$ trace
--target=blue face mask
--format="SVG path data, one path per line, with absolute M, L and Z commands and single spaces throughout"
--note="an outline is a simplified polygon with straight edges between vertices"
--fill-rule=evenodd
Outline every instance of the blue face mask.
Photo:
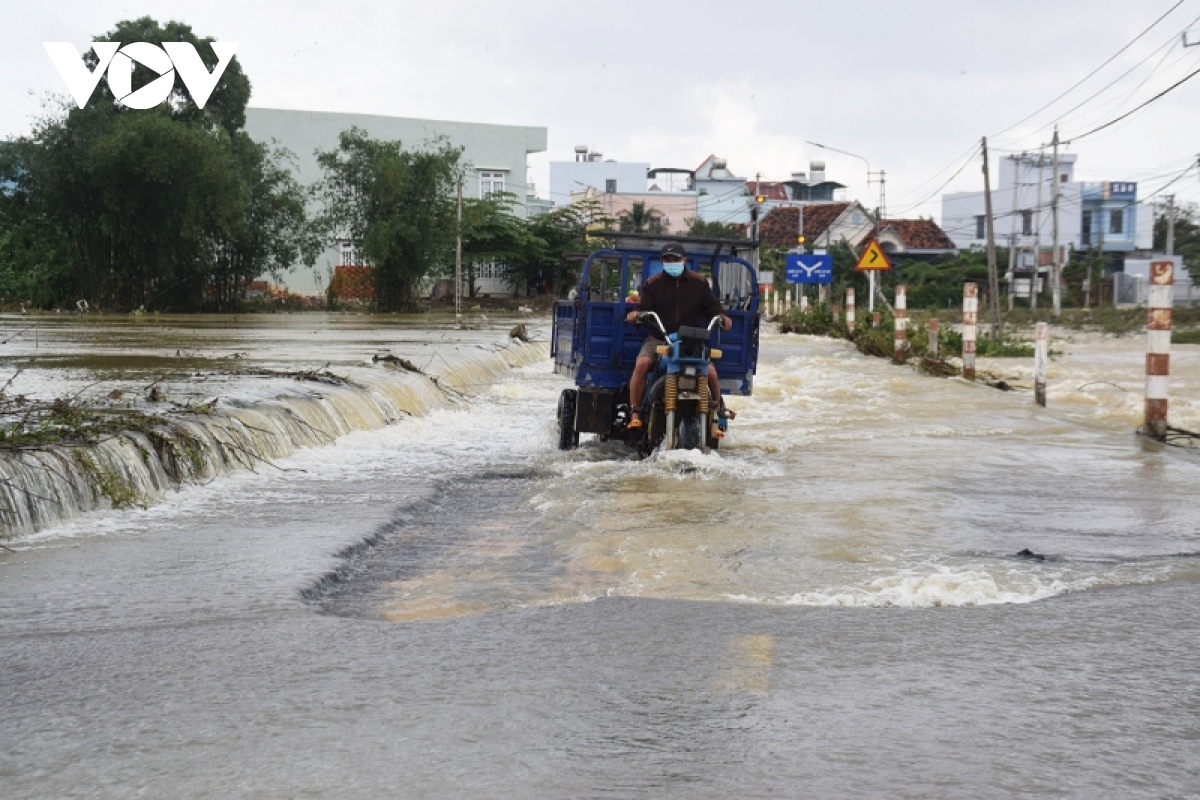
M 663 262 L 663 270 L 671 277 L 676 278 L 680 276 L 684 269 L 684 262 Z

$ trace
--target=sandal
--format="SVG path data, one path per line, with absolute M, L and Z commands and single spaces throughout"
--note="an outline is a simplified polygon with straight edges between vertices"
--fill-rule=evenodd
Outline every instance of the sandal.
M 631 418 L 625 427 L 629 430 L 639 430 L 643 427 L 643 423 L 640 417 L 640 408 L 630 408 Z

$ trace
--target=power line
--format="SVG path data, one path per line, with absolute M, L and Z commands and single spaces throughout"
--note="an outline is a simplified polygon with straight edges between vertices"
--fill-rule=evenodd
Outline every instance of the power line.
M 912 210 L 922 205 L 935 197 L 960 175 L 963 170 L 973 161 L 975 156 L 979 151 L 979 147 L 977 144 L 967 158 L 954 174 L 935 190 L 920 201 L 910 205 L 899 211 L 894 214 L 902 214 Z
M 1129 111 L 1093 129 L 1064 141 L 1073 142 L 1094 134 L 1111 126 L 1130 116 L 1161 98 L 1200 73 L 1200 67 L 1171 86 Z
M 1185 0 L 1179 0 L 1175 4 L 1133 39 L 1080 80 L 1056 97 L 1024 118 L 988 138 L 997 138 L 1033 118 L 1075 90 L 1122 54 L 1147 34 L 1180 6 Z
M 1143 202 L 1166 190 L 1168 188 L 1177 182 L 1198 165 L 1196 162 L 1193 162 L 1169 182 L 1138 202 Z

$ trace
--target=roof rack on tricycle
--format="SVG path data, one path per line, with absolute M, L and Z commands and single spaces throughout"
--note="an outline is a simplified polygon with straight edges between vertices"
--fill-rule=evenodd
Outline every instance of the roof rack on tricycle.
M 608 232 L 593 234 L 613 242 L 588 256 L 569 299 L 555 303 L 551 347 L 555 371 L 573 378 L 576 388 L 563 390 L 557 410 L 559 449 L 576 448 L 582 432 L 627 442 L 644 455 L 661 445 L 706 451 L 717 446 L 734 414 L 712 404 L 707 376 L 709 363 L 714 364 L 721 395 L 751 395 L 759 347 L 759 289 L 757 272 L 747 258 L 758 245 L 752 240 Z M 732 323 L 728 332 L 709 320 L 698 320 L 667 336 L 659 319 L 640 314 L 637 325 L 626 320 L 646 282 L 662 271 L 661 247 L 671 241 L 685 248 L 685 267 L 705 278 Z M 648 331 L 663 339 L 643 397 L 631 404 L 629 393 L 630 377 Z M 630 426 L 631 410 L 641 408 L 643 427 Z

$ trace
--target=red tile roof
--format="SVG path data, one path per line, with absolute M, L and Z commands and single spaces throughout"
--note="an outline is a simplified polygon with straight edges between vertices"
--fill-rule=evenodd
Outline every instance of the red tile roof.
M 774 207 L 760 222 L 760 236 L 765 246 L 780 247 L 795 247 L 798 230 L 798 207 Z M 810 204 L 804 206 L 804 233 L 810 245 L 818 237 L 825 232 L 848 207 L 850 203 L 833 203 L 831 204 Z
M 881 224 L 881 230 L 891 228 L 899 237 L 903 241 L 905 250 L 946 250 L 951 251 L 957 249 L 953 242 L 932 219 L 902 219 L 900 220 L 883 220 Z

